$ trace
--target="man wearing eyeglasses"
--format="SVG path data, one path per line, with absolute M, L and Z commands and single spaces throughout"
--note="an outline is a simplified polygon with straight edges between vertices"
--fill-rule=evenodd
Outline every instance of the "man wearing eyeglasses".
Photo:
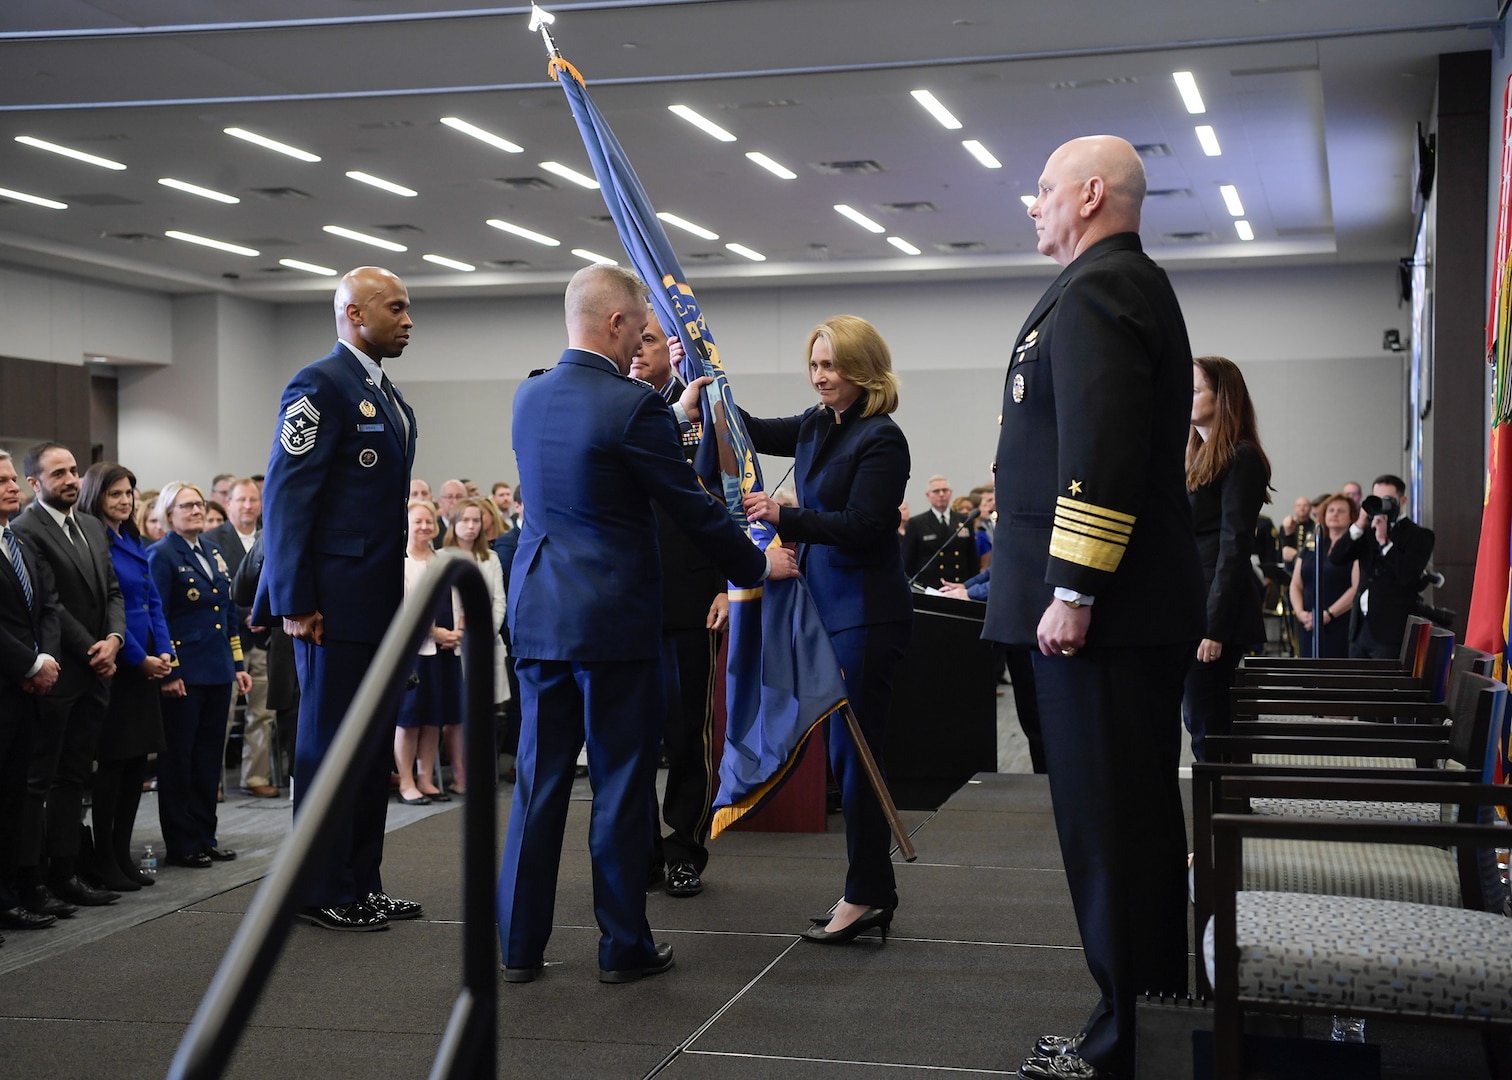
M 941 474 L 930 477 L 926 493 L 929 509 L 909 519 L 903 538 L 903 562 L 911 580 L 922 586 L 937 588 L 944 582 L 962 582 L 978 573 L 974 539 L 962 527 L 966 515 L 950 510 L 953 491 L 950 481 Z

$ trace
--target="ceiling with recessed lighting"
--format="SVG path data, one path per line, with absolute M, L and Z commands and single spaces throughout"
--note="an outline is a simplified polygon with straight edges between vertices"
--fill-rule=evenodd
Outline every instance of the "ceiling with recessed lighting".
M 554 35 L 628 152 L 692 281 L 706 285 L 875 280 L 918 274 L 967 277 L 1043 272 L 1023 205 L 1050 150 L 1075 135 L 1110 131 L 1141 147 L 1150 181 L 1143 237 L 1166 263 L 1384 261 L 1405 254 L 1412 229 L 1410 179 L 1415 124 L 1429 118 L 1438 54 L 1494 48 L 1495 0 L 875 0 L 604 0 L 551 4 Z M 591 170 L 561 89 L 547 78 L 544 42 L 528 30 L 529 5 L 391 0 L 9 0 L 0 7 L 0 261 L 173 292 L 220 290 L 277 300 L 328 293 L 323 271 L 380 261 L 427 295 L 549 290 L 590 257 L 626 260 L 599 194 L 580 182 Z

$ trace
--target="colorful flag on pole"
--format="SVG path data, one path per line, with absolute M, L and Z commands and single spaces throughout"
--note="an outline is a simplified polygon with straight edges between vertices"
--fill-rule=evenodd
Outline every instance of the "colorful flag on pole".
M 727 684 L 728 722 L 712 836 L 764 803 L 786 779 L 801 748 L 818 725 L 848 701 L 838 660 L 802 577 L 731 592 Z M 770 523 L 746 524 L 741 500 L 747 492 L 763 490 L 759 466 L 705 318 L 653 208 L 626 155 L 574 67 L 554 54 L 549 68 L 566 93 L 607 206 L 622 243 L 640 275 L 650 286 L 653 303 L 664 327 L 674 327 L 684 346 L 686 379 L 708 374 L 714 381 L 703 393 L 704 438 L 699 464 L 710 466 L 702 475 L 706 486 L 717 485 L 733 518 L 741 523 L 761 549 L 780 540 Z

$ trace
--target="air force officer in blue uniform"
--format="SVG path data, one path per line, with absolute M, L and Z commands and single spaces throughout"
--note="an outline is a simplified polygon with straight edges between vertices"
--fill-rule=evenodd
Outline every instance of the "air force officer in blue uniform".
M 498 913 L 506 982 L 528 982 L 537 977 L 551 930 L 558 868 L 576 757 L 585 740 L 594 799 L 589 833 L 601 982 L 626 983 L 672 967 L 672 946 L 654 943 L 645 914 L 646 868 L 652 845 L 651 803 L 664 703 L 660 664 L 662 614 L 658 535 L 651 499 L 740 586 L 753 586 L 769 575 L 788 578 L 797 572 L 791 553 L 778 548 L 764 557 L 724 509 L 704 492 L 683 455 L 676 426 L 665 401 L 646 384 L 627 378 L 647 321 L 646 288 L 632 273 L 610 265 L 579 270 L 565 292 L 568 348 L 557 365 L 526 380 L 514 399 L 513 439 L 521 486 L 531 492 L 511 573 L 508 621 L 522 694 L 522 722 L 515 789 L 499 880 Z
M 399 356 L 410 340 L 409 296 L 402 281 L 385 269 L 361 266 L 344 276 L 334 296 L 339 341 L 329 355 L 297 372 L 283 393 L 264 489 L 264 566 L 254 608 L 254 625 L 266 625 L 279 616 L 294 642 L 301 695 L 295 759 L 295 809 L 296 813 L 403 597 L 408 484 L 416 446 L 416 418 L 383 371 L 382 360 Z M 341 930 L 382 930 L 391 919 L 418 917 L 421 905 L 386 895 L 379 876 L 388 793 L 394 716 L 373 733 L 349 828 L 339 836 L 329 861 L 318 868 L 300 916 L 315 925 Z

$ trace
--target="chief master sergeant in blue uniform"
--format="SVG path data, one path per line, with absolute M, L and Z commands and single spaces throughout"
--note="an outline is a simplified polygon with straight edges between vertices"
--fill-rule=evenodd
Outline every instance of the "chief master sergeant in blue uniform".
M 400 356 L 412 330 L 407 289 L 399 277 L 379 267 L 359 267 L 344 275 L 334 296 L 338 341 L 331 354 L 297 372 L 284 391 L 264 489 L 264 564 L 254 608 L 254 626 L 279 618 L 294 642 L 301 695 L 295 758 L 294 812 L 300 805 L 403 597 L 408 489 L 416 442 L 416 418 L 381 368 L 383 359 Z M 349 827 L 339 835 L 329 861 L 318 867 L 299 917 L 330 930 L 385 930 L 390 920 L 419 917 L 421 905 L 386 895 L 379 876 L 388 796 L 394 716 L 373 733 Z
M 762 555 L 728 513 L 701 488 L 683 453 L 671 411 L 649 385 L 626 377 L 639 350 L 648 317 L 645 286 L 629 271 L 604 264 L 579 271 L 566 289 L 568 347 L 556 367 L 528 378 L 515 396 L 513 438 L 521 486 L 531 492 L 512 569 L 508 621 L 522 695 L 522 721 L 515 788 L 498 885 L 499 925 L 507 982 L 529 982 L 538 975 L 552 927 L 557 874 L 577 754 L 586 741 L 593 800 L 590 834 L 601 982 L 623 983 L 668 970 L 673 964 L 672 946 L 654 943 L 646 916 L 646 866 L 651 847 L 653 786 L 665 704 L 661 672 L 661 574 L 652 498 L 691 540 L 740 586 L 797 575 L 792 552 L 777 547 Z

